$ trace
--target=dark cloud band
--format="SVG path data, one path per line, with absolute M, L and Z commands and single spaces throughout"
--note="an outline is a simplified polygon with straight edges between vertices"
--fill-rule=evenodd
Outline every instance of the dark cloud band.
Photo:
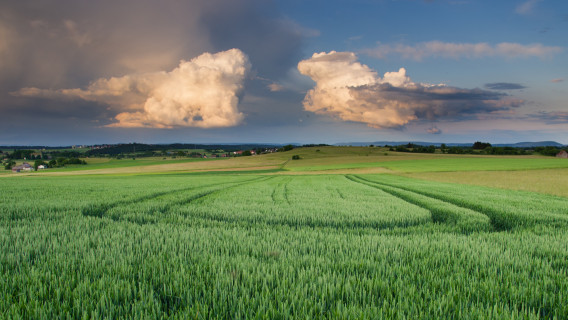
M 527 87 L 517 83 L 510 83 L 501 82 L 497 83 L 486 83 L 484 87 L 488 89 L 495 90 L 518 90 L 527 88 Z

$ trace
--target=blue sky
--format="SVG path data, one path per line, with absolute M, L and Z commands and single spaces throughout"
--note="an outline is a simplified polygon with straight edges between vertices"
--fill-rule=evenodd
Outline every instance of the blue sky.
M 25 0 L 0 3 L 0 145 L 54 145 L 129 142 L 163 143 L 178 142 L 201 143 L 243 142 L 276 143 L 326 143 L 393 140 L 398 141 L 469 142 L 480 140 L 496 143 L 550 140 L 568 144 L 568 2 L 557 0 L 484 1 L 435 0 L 273 1 L 247 0 L 142 1 L 96 1 L 47 0 L 42 2 Z

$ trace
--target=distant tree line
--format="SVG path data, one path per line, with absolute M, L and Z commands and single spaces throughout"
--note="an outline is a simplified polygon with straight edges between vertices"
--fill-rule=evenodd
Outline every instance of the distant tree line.
M 328 144 L 305 144 L 300 147 L 318 147 L 331 146 Z
M 290 144 L 277 149 L 278 152 L 282 152 L 289 151 L 294 149 L 294 146 Z
M 421 153 L 435 153 L 436 149 L 437 148 L 433 145 L 427 146 L 423 146 L 411 143 L 409 143 L 405 145 L 401 145 L 394 147 L 389 147 L 390 152 L 391 151 L 404 152 Z
M 254 150 L 260 153 L 264 150 L 278 147 L 274 145 L 245 144 L 235 145 L 231 145 L 219 144 L 217 145 L 209 144 L 152 144 L 130 143 L 128 144 L 123 144 L 111 145 L 98 148 L 94 148 L 86 152 L 85 155 L 91 157 L 125 157 L 129 156 L 146 157 L 171 155 L 180 157 L 185 156 L 193 157 L 202 155 L 201 153 L 184 150 L 205 150 L 209 153 L 222 153 L 227 152 L 228 154 L 235 151 L 246 150 Z
M 66 165 L 87 165 L 86 161 L 76 158 L 70 158 L 58 157 L 60 158 L 50 160 L 47 162 L 41 159 L 36 159 L 33 164 L 34 170 L 38 171 L 38 166 L 43 165 L 49 168 L 54 168 L 63 167 Z M 5 170 L 10 170 L 16 165 L 15 161 L 11 159 L 7 159 L 2 162 Z
M 442 143 L 439 149 L 440 152 L 450 154 L 476 154 L 499 155 L 529 155 L 536 153 L 547 156 L 554 156 L 563 149 L 552 146 L 530 148 L 508 147 L 493 147 L 490 143 L 477 141 L 471 147 L 463 146 L 453 146 L 449 147 Z M 409 142 L 408 144 L 396 146 L 388 146 L 390 151 L 421 153 L 432 153 L 436 152 L 436 147 L 432 145 L 428 146 L 429 147 L 414 144 Z
M 85 160 L 83 160 L 76 158 L 68 158 L 58 157 L 60 158 L 50 160 L 47 165 L 51 168 L 58 167 L 63 167 L 66 165 L 85 165 L 87 164 Z
M 79 159 L 82 155 L 81 153 L 74 151 L 63 151 L 59 150 L 47 151 L 40 151 L 24 149 L 17 149 L 12 152 L 0 152 L 2 156 L 2 164 L 6 170 L 11 170 L 16 164 L 16 160 L 34 161 L 34 169 L 36 170 L 41 164 L 51 168 L 60 167 L 67 165 L 83 165 L 88 164 L 83 160 Z
M 11 153 L 7 153 L 4 157 L 4 158 L 13 159 L 34 159 L 37 157 L 34 155 L 32 155 L 36 152 L 33 150 L 15 150 Z
M 17 160 L 47 160 L 55 158 L 78 158 L 84 156 L 80 152 L 72 151 L 41 151 L 22 149 L 18 149 L 20 150 L 15 150 L 11 153 L 7 152 L 2 154 L 3 158 Z
M 548 146 L 544 147 L 538 147 L 534 149 L 534 150 L 542 155 L 551 156 L 556 156 L 562 149 L 555 147 L 551 146 Z

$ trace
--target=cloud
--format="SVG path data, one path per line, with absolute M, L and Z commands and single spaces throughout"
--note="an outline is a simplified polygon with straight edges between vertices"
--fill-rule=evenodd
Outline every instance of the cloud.
M 417 83 L 412 82 L 403 68 L 396 72 L 386 72 L 382 78 L 378 76 L 377 72 L 358 62 L 355 54 L 350 52 L 338 52 L 332 51 L 328 53 L 314 53 L 310 59 L 301 61 L 298 65 L 299 72 L 316 82 L 316 86 L 307 93 L 303 102 L 305 110 L 319 114 L 331 115 L 345 121 L 351 121 L 364 123 L 373 128 L 396 128 L 404 126 L 412 121 L 423 120 L 434 120 L 440 118 L 457 119 L 484 117 L 510 110 L 521 105 L 524 101 L 511 98 L 502 93 L 477 89 L 463 89 L 446 86 Z
M 529 0 L 520 4 L 515 8 L 515 12 L 518 14 L 523 15 L 528 15 L 532 13 L 537 3 L 543 1 L 541 0 Z
M 301 48 L 306 38 L 317 35 L 317 31 L 305 28 L 281 15 L 276 5 L 271 2 L 259 0 L 196 0 L 188 1 L 166 0 L 157 2 L 153 0 L 135 0 L 84 2 L 72 0 L 44 0 L 39 4 L 33 0 L 0 2 L 0 88 L 7 88 L 11 91 L 24 87 L 41 87 L 60 88 L 86 85 L 93 79 L 128 74 L 171 70 L 182 59 L 199 55 L 204 52 L 218 52 L 237 47 L 246 52 L 257 73 L 276 81 L 278 76 L 295 67 L 301 56 Z
M 11 125 L 22 119 L 26 126 L 17 126 L 17 131 L 29 126 L 28 134 L 34 134 L 44 126 L 60 126 L 76 132 L 76 126 L 95 128 L 97 132 L 117 132 L 100 127 L 113 123 L 117 126 L 162 126 L 193 125 L 205 127 L 243 123 L 245 114 L 247 122 L 255 125 L 269 123 L 284 112 L 294 113 L 294 117 L 276 119 L 295 119 L 303 112 L 300 101 L 304 95 L 291 91 L 297 87 L 305 91 L 306 85 L 286 76 L 290 70 L 296 70 L 297 63 L 302 57 L 302 48 L 306 39 L 319 33 L 315 30 L 307 29 L 283 15 L 274 1 L 254 0 L 193 0 L 189 1 L 169 0 L 102 0 L 96 1 L 56 0 L 20 0 L 0 2 L 0 127 Z M 158 85 L 156 80 L 143 93 L 144 82 L 180 67 L 180 60 L 188 60 L 205 52 L 223 52 L 236 47 L 247 54 L 251 67 L 250 76 L 258 75 L 269 79 L 266 83 L 248 78 L 242 84 L 243 90 L 237 90 L 237 109 L 232 109 L 235 103 L 226 103 L 230 108 L 215 121 L 196 114 L 193 122 L 170 119 L 154 110 L 145 112 L 146 101 Z M 103 80 L 123 83 L 132 82 L 132 89 L 120 94 L 95 95 L 93 90 L 107 89 Z M 186 136 L 185 132 L 199 132 L 198 128 L 180 127 L 175 130 L 164 130 L 158 134 L 173 137 L 174 132 Z M 266 98 L 265 104 L 246 104 L 244 98 L 252 94 Z M 265 87 L 271 83 L 278 83 L 286 89 L 281 94 L 274 94 Z M 135 134 L 144 130 L 120 130 L 121 134 Z M 10 92 L 19 92 L 21 96 L 13 96 Z M 294 99 L 283 101 L 293 94 Z M 25 112 L 27 117 L 19 116 Z
M 208 36 L 208 40 L 215 50 L 225 50 L 229 48 L 239 48 L 247 53 L 254 67 L 259 75 L 276 80 L 297 63 L 301 58 L 302 46 L 306 38 L 317 36 L 318 31 L 302 27 L 292 20 L 280 17 L 273 12 L 277 10 L 270 1 L 256 0 L 237 1 L 227 0 L 215 0 L 215 4 L 210 5 L 198 20 Z M 277 15 L 271 19 L 267 17 L 271 15 Z
M 551 57 L 563 51 L 562 47 L 554 46 L 545 46 L 538 43 L 526 45 L 515 43 L 504 42 L 495 45 L 491 45 L 487 43 L 450 43 L 438 41 L 420 42 L 414 46 L 403 44 L 379 44 L 376 48 L 362 50 L 362 53 L 380 59 L 386 59 L 391 56 L 393 56 L 420 61 L 426 58 L 443 58 L 460 59 L 462 58 L 473 59 L 489 57 L 514 58 L 526 58 L 535 57 L 543 59 Z
M 432 127 L 426 130 L 428 132 L 426 133 L 433 134 L 441 134 L 442 132 L 442 130 L 441 130 L 435 126 Z
M 564 79 L 562 78 L 558 78 L 550 80 L 550 82 L 555 83 L 560 83 L 564 81 Z
M 272 83 L 267 86 L 268 87 L 270 91 L 274 92 L 278 92 L 284 90 L 284 87 L 281 85 L 277 83 Z
M 526 88 L 527 87 L 520 84 L 514 83 L 506 83 L 502 82 L 500 83 L 488 83 L 484 85 L 485 88 L 493 90 L 518 90 Z
M 0 65 L 0 83 L 5 82 L 9 84 L 9 90 L 24 87 L 56 87 L 85 86 L 92 79 L 119 74 L 150 72 L 171 69 L 184 57 L 193 56 L 212 49 L 196 14 L 206 9 L 203 4 L 195 3 L 195 13 L 185 4 L 168 0 L 154 4 L 148 0 L 141 0 L 135 6 L 133 1 L 113 2 L 109 0 L 102 0 L 97 3 L 66 0 L 45 0 L 40 5 L 31 0 L 24 0 L 15 2 L 3 2 L 0 6 L 2 21 L 12 33 L 10 48 L 12 75 L 6 75 Z M 166 18 L 162 12 L 169 12 L 170 16 Z M 194 46 L 190 49 L 189 42 Z
M 69 33 L 69 37 L 78 47 L 82 47 L 89 44 L 92 40 L 89 34 L 79 31 L 78 28 L 77 23 L 72 20 L 64 20 L 63 24 L 64 24 L 65 28 L 68 32 Z
M 540 112 L 533 114 L 529 114 L 528 117 L 530 119 L 534 119 L 543 121 L 548 124 L 567 124 L 568 122 L 568 112 L 564 111 L 554 111 L 550 112 L 544 111 L 540 111 Z
M 3 63 L 7 57 L 6 57 L 9 51 L 10 45 L 11 35 L 7 27 L 3 25 L 0 20 L 0 68 L 4 67 L 3 66 Z
M 241 122 L 244 116 L 238 109 L 238 94 L 242 91 L 245 78 L 251 67 L 247 57 L 239 48 L 213 54 L 205 53 L 189 61 L 181 61 L 178 67 L 169 72 L 160 72 L 126 75 L 121 77 L 103 78 L 94 81 L 85 89 L 64 89 L 54 90 L 33 88 L 23 88 L 13 94 L 20 96 L 59 99 L 79 99 L 104 103 L 120 113 L 114 118 L 119 121 L 108 126 L 119 127 L 153 127 L 157 128 L 192 127 L 206 128 L 235 126 Z

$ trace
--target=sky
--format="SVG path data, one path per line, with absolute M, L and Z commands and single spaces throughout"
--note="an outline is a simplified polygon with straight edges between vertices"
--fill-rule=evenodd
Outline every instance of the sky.
M 113 143 L 332 143 L 391 141 L 423 141 L 453 143 L 485 142 L 498 143 L 553 140 L 568 145 L 568 2 L 564 0 L 324 0 L 99 0 L 22 0 L 0 2 L 0 145 L 83 145 Z

